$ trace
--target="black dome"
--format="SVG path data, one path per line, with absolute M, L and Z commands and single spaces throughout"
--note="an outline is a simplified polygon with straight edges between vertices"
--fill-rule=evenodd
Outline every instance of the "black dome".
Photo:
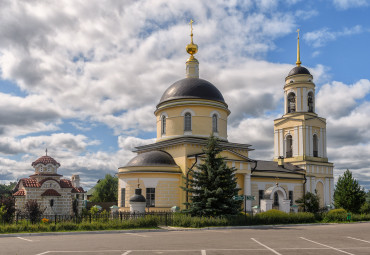
M 141 193 L 142 190 L 140 188 L 136 188 L 138 189 L 135 189 L 135 195 L 134 195 L 128 200 L 131 202 L 146 202 L 146 199 L 145 198 Z
M 166 152 L 162 151 L 148 151 L 150 152 L 145 152 L 138 155 L 132 159 L 127 163 L 126 167 L 133 166 L 177 166 L 171 155 Z
M 308 69 L 304 67 L 300 66 L 298 66 L 294 67 L 289 73 L 288 76 L 290 76 L 300 74 L 306 74 L 310 75 L 310 73 Z
M 207 81 L 202 79 L 196 78 L 186 78 L 176 82 L 169 87 L 164 93 L 161 98 L 159 104 L 166 101 L 178 99 L 204 99 L 217 101 L 225 103 L 224 99 L 221 93 L 214 85 Z

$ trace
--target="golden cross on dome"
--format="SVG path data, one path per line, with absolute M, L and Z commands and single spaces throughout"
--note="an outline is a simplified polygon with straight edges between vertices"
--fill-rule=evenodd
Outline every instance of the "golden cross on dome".
M 191 19 L 189 24 L 191 25 L 191 43 L 193 43 L 193 32 L 192 23 L 195 22 Z
M 138 188 L 140 188 L 139 185 L 140 187 L 140 182 L 138 177 Z

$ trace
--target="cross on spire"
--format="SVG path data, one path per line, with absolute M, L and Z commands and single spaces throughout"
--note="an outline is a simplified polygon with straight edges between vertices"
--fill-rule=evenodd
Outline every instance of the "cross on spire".
M 45 150 L 46 155 L 47 157 L 47 151 L 48 153 L 47 147 Z

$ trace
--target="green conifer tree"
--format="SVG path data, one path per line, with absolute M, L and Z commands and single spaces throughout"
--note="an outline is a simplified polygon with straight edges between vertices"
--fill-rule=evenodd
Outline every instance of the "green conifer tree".
M 354 213 L 358 213 L 361 207 L 366 201 L 366 194 L 359 184 L 357 180 L 352 177 L 352 173 L 347 169 L 342 176 L 340 176 L 336 185 L 334 193 L 334 203 L 335 207 L 344 209 L 350 211 Z
M 224 159 L 218 155 L 221 151 L 219 144 L 218 139 L 211 135 L 204 150 L 205 156 L 202 163 L 196 166 L 196 170 L 192 172 L 191 176 L 186 180 L 189 184 L 189 188 L 183 187 L 190 195 L 189 209 L 185 211 L 189 213 L 193 216 L 210 216 L 233 215 L 238 214 L 241 209 L 241 201 L 234 201 L 233 196 L 238 195 L 239 188 L 237 188 L 235 173 L 236 169 L 228 167 Z

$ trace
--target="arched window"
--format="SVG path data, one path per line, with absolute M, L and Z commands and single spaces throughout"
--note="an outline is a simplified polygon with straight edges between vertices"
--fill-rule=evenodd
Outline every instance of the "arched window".
M 288 102 L 288 113 L 292 113 L 296 111 L 295 95 L 292 91 L 291 93 L 289 93 L 287 98 Z
M 161 121 L 161 133 L 162 135 L 166 134 L 166 116 L 163 115 Z
M 309 91 L 307 100 L 308 106 L 308 112 L 314 112 L 314 97 L 312 92 L 310 92 Z
M 191 115 L 190 113 L 186 113 L 184 116 L 184 131 L 191 131 L 192 123 Z
M 272 205 L 276 206 L 279 206 L 279 197 L 278 192 L 275 192 L 274 195 L 274 204 Z
M 293 142 L 291 134 L 290 136 L 289 134 L 286 138 L 286 158 L 288 158 L 292 157 L 292 146 Z
M 217 133 L 218 131 L 218 116 L 215 114 L 213 114 L 212 119 L 212 128 L 213 132 Z
M 318 157 L 318 138 L 316 134 L 314 134 L 313 137 L 313 155 L 314 157 Z

